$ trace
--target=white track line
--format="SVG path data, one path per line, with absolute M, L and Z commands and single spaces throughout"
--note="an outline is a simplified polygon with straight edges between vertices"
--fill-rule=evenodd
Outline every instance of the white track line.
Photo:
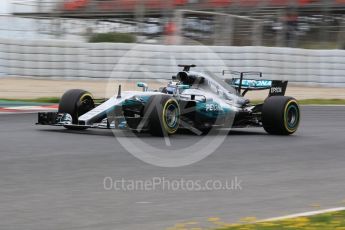
M 332 212 L 345 211 L 345 207 L 336 207 L 338 208 L 333 208 L 321 210 L 316 211 L 306 212 L 294 214 L 283 216 L 272 218 L 261 220 L 257 222 L 264 222 L 277 221 L 289 219 L 301 217 L 305 217 L 317 215 Z
M 300 105 L 303 107 L 345 107 L 345 105 L 336 105 L 338 104 L 333 105 L 319 104 L 310 104 L 308 105 Z

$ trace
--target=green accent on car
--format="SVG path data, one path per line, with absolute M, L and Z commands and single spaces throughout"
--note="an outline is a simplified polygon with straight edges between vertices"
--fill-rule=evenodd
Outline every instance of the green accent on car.
M 138 82 L 137 85 L 137 87 L 142 88 L 148 87 L 147 86 L 147 84 L 142 82 Z
M 190 86 L 188 85 L 177 85 L 178 88 L 182 90 L 186 89 L 190 89 Z

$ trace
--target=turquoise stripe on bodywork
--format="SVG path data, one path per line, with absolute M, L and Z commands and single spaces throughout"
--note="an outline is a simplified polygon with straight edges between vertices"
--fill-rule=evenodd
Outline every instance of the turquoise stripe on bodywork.
M 272 86 L 272 81 L 270 80 L 253 80 L 243 79 L 242 83 L 242 87 L 243 89 L 248 88 L 256 89 L 269 88 Z M 231 85 L 235 86 L 239 86 L 240 82 L 240 79 L 234 79 L 231 84 Z

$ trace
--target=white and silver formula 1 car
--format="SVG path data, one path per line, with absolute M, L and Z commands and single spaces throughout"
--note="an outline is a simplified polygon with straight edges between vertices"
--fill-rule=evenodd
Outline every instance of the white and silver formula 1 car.
M 46 125 L 61 126 L 73 130 L 82 130 L 90 128 L 111 128 L 130 129 L 136 132 L 148 132 L 155 136 L 173 135 L 181 129 L 189 129 L 198 134 L 204 134 L 220 128 L 226 128 L 263 127 L 269 134 L 282 135 L 290 135 L 297 131 L 300 120 L 300 109 L 296 99 L 284 96 L 288 82 L 284 81 L 258 80 L 248 80 L 243 77 L 256 74 L 261 77 L 263 73 L 255 72 L 231 72 L 239 77 L 226 80 L 206 74 L 190 71 L 196 65 L 180 65 L 184 70 L 177 73 L 165 87 L 158 90 L 149 90 L 145 83 L 138 83 L 138 87 L 142 88 L 142 91 L 127 91 L 121 92 L 121 86 L 119 86 L 118 94 L 106 100 L 95 100 L 90 92 L 78 89 L 69 90 L 62 96 L 57 113 L 38 113 L 38 125 Z M 249 100 L 244 98 L 247 92 L 253 90 L 270 90 L 269 95 L 264 103 L 252 104 Z

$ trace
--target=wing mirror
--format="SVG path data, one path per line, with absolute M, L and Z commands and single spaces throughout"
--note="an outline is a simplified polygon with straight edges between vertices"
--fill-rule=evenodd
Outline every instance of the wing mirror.
M 142 88 L 143 88 L 144 93 L 145 92 L 148 91 L 148 85 L 147 84 L 142 82 L 138 82 L 137 85 L 137 87 Z

